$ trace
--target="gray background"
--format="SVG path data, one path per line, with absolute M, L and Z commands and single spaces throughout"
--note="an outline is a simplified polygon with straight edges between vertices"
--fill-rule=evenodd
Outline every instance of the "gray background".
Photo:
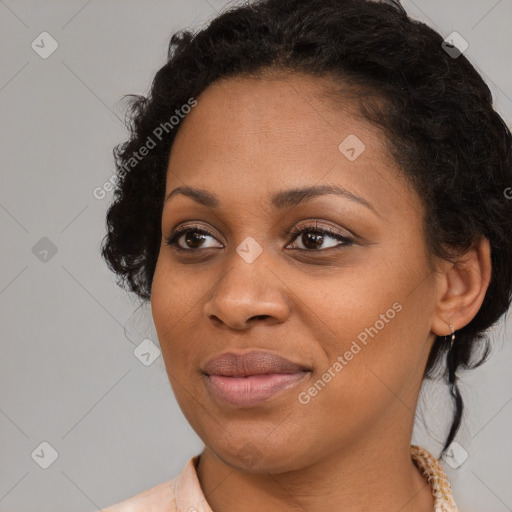
M 104 231 L 104 216 L 112 194 L 98 201 L 91 192 L 113 174 L 112 146 L 126 138 L 122 94 L 147 92 L 155 72 L 165 63 L 168 39 L 176 29 L 202 25 L 228 2 L 209 0 L 164 1 L 106 0 L 72 1 L 0 0 L 0 52 L 1 166 L 0 215 L 2 244 L 0 274 L 1 347 L 0 370 L 0 511 L 90 512 L 117 502 L 175 476 L 190 457 L 200 452 L 202 444 L 180 413 L 167 380 L 161 356 L 147 367 L 132 354 L 144 338 L 156 339 L 148 308 L 137 309 L 137 302 L 120 289 L 98 254 Z M 457 441 L 469 456 L 457 470 L 444 463 L 462 511 L 501 512 L 512 510 L 512 371 L 511 319 L 493 328 L 495 351 L 486 366 L 463 375 L 462 390 L 468 413 Z M 407 12 L 437 29 L 445 37 L 455 29 L 470 43 L 466 54 L 490 85 L 499 113 L 512 125 L 512 0 L 452 0 L 448 1 L 404 0 Z M 425 386 L 417 415 L 428 424 L 418 421 L 413 440 L 437 454 L 447 426 L 447 393 L 443 383 Z M 30 45 L 45 30 L 60 44 L 50 58 L 42 59 Z M 46 440 L 59 454 L 48 470 L 35 463 L 50 455 L 39 447 Z

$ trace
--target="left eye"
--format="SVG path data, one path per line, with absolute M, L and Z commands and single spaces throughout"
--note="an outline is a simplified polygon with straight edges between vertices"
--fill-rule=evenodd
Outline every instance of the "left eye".
M 334 247 L 351 245 L 354 241 L 350 238 L 328 228 L 320 228 L 316 226 L 308 226 L 301 228 L 294 228 L 287 233 L 294 236 L 294 239 L 299 239 L 304 247 L 298 247 L 299 250 L 310 251 L 320 248 L 318 246 L 323 244 L 325 240 L 329 238 L 338 242 L 323 249 L 329 249 Z

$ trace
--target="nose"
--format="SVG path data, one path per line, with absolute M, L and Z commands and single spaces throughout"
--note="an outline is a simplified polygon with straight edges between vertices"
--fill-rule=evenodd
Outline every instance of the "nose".
M 291 311 L 291 302 L 287 295 L 288 288 L 284 283 L 284 279 L 280 278 L 277 271 L 270 269 L 262 255 L 251 263 L 247 263 L 236 253 L 227 271 L 223 273 L 212 290 L 212 294 L 204 304 L 204 314 L 214 323 L 238 330 L 244 330 L 261 321 L 269 325 L 286 321 Z

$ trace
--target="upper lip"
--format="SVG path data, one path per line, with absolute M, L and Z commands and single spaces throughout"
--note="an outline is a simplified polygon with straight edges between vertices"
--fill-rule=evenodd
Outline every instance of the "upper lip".
M 216 375 L 234 377 L 239 377 L 252 375 L 271 374 L 295 373 L 309 370 L 304 366 L 293 362 L 281 356 L 270 352 L 260 351 L 253 351 L 240 354 L 232 352 L 225 352 L 208 360 L 202 368 L 202 372 L 208 375 Z

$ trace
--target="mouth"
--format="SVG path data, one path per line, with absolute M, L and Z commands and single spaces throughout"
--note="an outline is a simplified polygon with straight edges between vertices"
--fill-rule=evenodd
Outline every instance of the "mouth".
M 228 352 L 209 360 L 202 369 L 208 391 L 214 398 L 232 406 L 245 408 L 255 406 L 267 401 L 281 392 L 297 385 L 308 376 L 311 370 L 304 366 L 272 353 L 259 351 L 254 351 L 243 354 Z

